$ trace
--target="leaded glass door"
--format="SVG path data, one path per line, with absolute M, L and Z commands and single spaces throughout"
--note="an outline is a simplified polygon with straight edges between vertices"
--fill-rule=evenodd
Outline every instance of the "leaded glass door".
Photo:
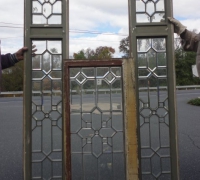
M 65 98 L 66 99 L 65 108 L 66 118 L 65 116 L 66 148 L 66 170 L 68 172 L 67 180 L 82 180 L 86 179 L 91 180 L 106 180 L 104 179 L 114 180 L 137 179 L 138 174 L 137 157 L 136 117 L 135 110 L 135 96 L 133 86 L 133 81 L 134 77 L 130 78 L 134 71 L 133 68 L 133 59 L 119 60 L 99 60 L 81 61 L 65 61 Z M 131 91 L 128 90 L 131 85 Z
M 131 53 L 135 60 L 136 66 L 136 75 L 138 118 L 138 128 L 140 169 L 139 176 L 141 180 L 160 179 L 171 179 L 175 180 L 179 179 L 178 162 L 177 137 L 177 124 L 175 100 L 175 80 L 174 59 L 173 26 L 168 21 L 167 17 L 173 17 L 172 12 L 172 0 L 131 0 L 130 7 L 130 21 Z
M 24 179 L 28 180 L 33 179 L 62 179 L 65 177 L 63 169 L 63 140 L 63 98 L 62 100 L 63 88 L 62 84 L 63 78 L 63 59 L 68 58 L 68 1 L 58 0 L 25 0 L 25 45 L 29 49 L 24 61 L 25 65 L 24 82 Z M 34 57 L 32 57 L 31 49 L 33 44 L 36 45 L 37 51 Z

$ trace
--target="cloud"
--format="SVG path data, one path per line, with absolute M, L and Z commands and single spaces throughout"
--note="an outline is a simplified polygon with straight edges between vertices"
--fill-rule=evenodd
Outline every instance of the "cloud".
M 90 48 L 94 49 L 99 46 L 110 46 L 116 49 L 115 57 L 120 57 L 121 55 L 119 52 L 118 48 L 120 40 L 125 37 L 127 37 L 122 35 L 128 35 L 128 0 L 71 0 L 69 1 L 70 37 L 70 42 L 69 47 L 70 51 L 70 55 L 82 49 Z M 173 3 L 174 13 L 174 17 L 180 20 L 185 25 L 190 29 L 197 29 L 200 33 L 200 18 L 199 13 L 200 1 L 194 0 L 187 1 L 179 0 L 175 0 Z M 24 20 L 24 10 L 23 8 L 24 4 L 24 0 L 17 0 L 17 4 L 15 0 L 9 0 L 3 1 L 0 1 L 0 22 L 9 23 L 14 23 L 8 26 L 13 26 L 22 27 Z M 14 52 L 23 46 L 23 28 L 10 28 L 0 27 L 0 36 L 2 47 L 2 53 L 10 52 Z M 81 33 L 80 34 L 81 30 L 87 30 L 87 33 Z M 0 26 L 4 26 L 7 24 L 0 23 Z M 105 33 L 112 33 L 112 35 L 105 35 Z M 100 32 L 96 34 L 92 32 Z

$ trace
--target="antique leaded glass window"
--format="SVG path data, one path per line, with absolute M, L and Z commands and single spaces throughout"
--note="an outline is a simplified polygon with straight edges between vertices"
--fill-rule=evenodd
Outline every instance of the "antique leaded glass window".
M 137 51 L 138 55 L 137 59 L 138 73 L 138 80 L 139 102 L 140 133 L 141 155 L 141 170 L 142 176 L 144 180 L 158 178 L 171 179 L 171 171 L 170 148 L 169 123 L 168 106 L 168 90 L 167 83 L 168 79 L 167 74 L 167 67 L 166 44 L 166 38 L 145 38 L 143 39 L 137 39 Z
M 160 22 L 165 21 L 165 1 L 163 0 L 136 0 L 136 22 L 139 23 L 145 23 Z
M 62 47 L 62 42 L 58 40 L 33 40 L 32 43 L 37 46 L 37 52 L 36 56 L 32 58 L 32 178 L 35 179 L 41 178 L 43 179 L 58 178 L 62 178 Z
M 61 24 L 62 18 L 62 0 L 33 0 L 32 3 L 32 23 L 35 24 Z
M 70 115 L 69 119 L 70 123 L 69 133 L 70 137 L 70 152 L 71 164 L 70 168 L 71 172 L 71 179 L 95 179 L 110 179 L 121 180 L 125 179 L 125 152 L 124 129 L 124 124 L 122 92 L 122 67 L 100 67 L 102 66 L 86 67 L 83 62 L 83 67 L 72 67 L 69 69 L 70 99 Z

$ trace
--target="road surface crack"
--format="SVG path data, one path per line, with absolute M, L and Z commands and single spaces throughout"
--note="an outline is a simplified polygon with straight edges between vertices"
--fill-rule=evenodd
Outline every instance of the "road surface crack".
M 200 147 L 199 146 L 195 144 L 195 142 L 190 136 L 190 135 L 184 133 L 180 133 L 188 137 L 192 143 L 196 148 L 200 149 Z

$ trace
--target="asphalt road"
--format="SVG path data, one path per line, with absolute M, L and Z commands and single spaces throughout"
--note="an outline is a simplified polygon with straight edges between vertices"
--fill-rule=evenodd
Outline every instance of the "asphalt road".
M 199 135 L 200 127 L 200 107 L 189 105 L 188 106 L 187 101 L 193 98 L 200 96 L 200 90 L 189 90 L 185 91 L 177 91 L 177 101 L 178 123 L 179 145 L 180 176 L 182 180 L 200 180 L 200 133 Z M 22 139 L 22 98 L 0 98 L 0 120 L 1 124 L 0 129 L 0 180 L 22 180 L 23 175 L 22 166 L 22 146 L 23 148 Z

